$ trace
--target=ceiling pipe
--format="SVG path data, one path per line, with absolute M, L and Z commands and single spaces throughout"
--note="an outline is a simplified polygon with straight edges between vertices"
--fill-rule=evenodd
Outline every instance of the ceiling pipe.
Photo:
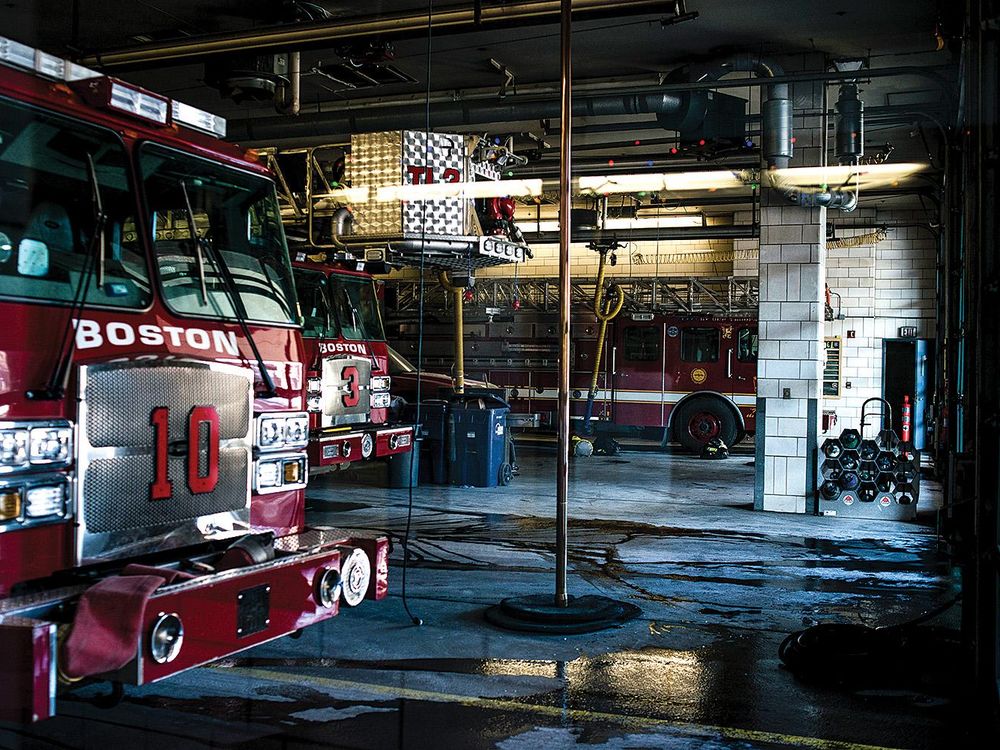
M 270 118 L 258 123 L 230 121 L 229 139 L 239 141 L 267 141 L 307 136 L 314 139 L 328 135 L 424 127 L 427 114 L 425 105 L 419 104 L 393 109 L 322 112 L 302 115 L 294 120 Z M 559 118 L 561 105 L 557 99 L 516 102 L 508 99 L 500 101 L 451 102 L 437 105 L 430 110 L 430 128 Z M 573 117 L 612 116 L 671 113 L 680 111 L 681 97 L 668 93 L 645 93 L 640 95 L 620 94 L 573 99 Z
M 289 81 L 287 86 L 282 86 L 279 90 L 276 97 L 276 110 L 282 114 L 297 116 L 301 110 L 301 53 L 297 51 L 289 54 Z
M 754 223 L 744 225 L 712 225 L 701 227 L 671 227 L 617 231 L 573 230 L 573 242 L 585 242 L 591 238 L 615 236 L 621 241 L 631 242 L 648 241 L 699 240 L 726 239 L 751 239 L 759 236 L 759 226 Z M 531 240 L 533 244 L 550 244 L 559 242 L 560 232 L 528 232 L 521 228 L 525 236 Z M 531 220 L 527 220 L 522 223 L 527 227 Z
M 429 25 L 435 33 L 478 30 L 483 27 L 524 22 L 539 24 L 554 22 L 560 18 L 560 0 L 523 0 L 499 5 L 483 6 L 479 4 L 455 5 L 433 10 L 429 17 L 426 11 L 415 11 L 389 16 L 371 16 L 355 20 L 337 18 L 310 23 L 275 26 L 236 32 L 177 39 L 132 47 L 108 50 L 86 56 L 80 62 L 85 65 L 106 68 L 156 63 L 189 61 L 194 58 L 201 60 L 210 55 L 252 50 L 256 53 L 315 47 L 350 39 L 386 35 L 425 34 Z M 573 15 L 589 14 L 618 15 L 628 12 L 646 11 L 653 13 L 664 10 L 665 0 L 616 0 L 612 3 L 602 0 L 572 0 Z
M 229 139 L 249 145 L 255 143 L 267 144 L 298 138 L 313 142 L 358 132 L 424 127 L 427 106 L 421 101 L 400 105 L 361 101 L 349 103 L 352 108 L 302 114 L 292 122 L 284 118 L 266 117 L 256 121 L 229 119 Z M 558 118 L 558 99 L 510 97 L 503 102 L 492 100 L 452 101 L 436 104 L 431 109 L 432 127 L 532 121 Z M 673 111 L 675 104 L 680 107 L 681 95 L 685 92 L 811 82 L 834 82 L 846 80 L 860 80 L 857 72 L 818 71 L 810 73 L 786 74 L 768 78 L 668 82 L 654 89 L 645 88 L 611 96 L 603 95 L 593 98 L 610 100 L 628 98 L 651 107 L 645 112 L 635 106 L 621 106 L 621 114 L 658 113 L 654 105 L 657 97 L 671 96 L 669 100 L 660 100 L 664 111 Z M 913 75 L 932 79 L 947 95 L 951 97 L 950 84 L 937 68 L 921 68 L 912 66 L 865 70 L 863 79 Z M 584 107 L 591 97 L 574 99 L 574 115 L 578 113 L 577 107 Z M 605 103 L 601 108 L 603 114 L 614 114 Z

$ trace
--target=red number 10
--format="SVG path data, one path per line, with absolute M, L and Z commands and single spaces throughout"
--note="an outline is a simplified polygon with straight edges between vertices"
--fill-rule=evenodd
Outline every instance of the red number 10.
M 219 442 L 219 418 L 217 410 L 212 406 L 195 406 L 189 413 L 187 431 L 187 485 L 192 495 L 212 492 L 218 484 Z M 169 499 L 172 495 L 173 484 L 168 476 L 169 428 L 169 407 L 156 407 L 151 414 L 150 422 L 154 429 L 154 480 L 150 487 L 150 495 L 153 500 Z M 200 457 L 202 426 L 207 426 L 207 460 L 206 473 L 201 473 Z

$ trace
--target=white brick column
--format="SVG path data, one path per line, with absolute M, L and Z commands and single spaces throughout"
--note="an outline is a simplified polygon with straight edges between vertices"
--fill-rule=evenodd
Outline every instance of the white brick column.
M 770 195 L 770 204 L 761 209 L 759 268 L 760 292 L 757 400 L 755 509 L 804 513 L 814 511 L 815 455 L 822 384 L 825 257 L 825 209 L 790 206 L 780 195 Z

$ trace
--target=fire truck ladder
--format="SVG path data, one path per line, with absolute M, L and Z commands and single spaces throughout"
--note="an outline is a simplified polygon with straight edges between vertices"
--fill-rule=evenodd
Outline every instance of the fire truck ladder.
M 326 144 L 313 147 L 282 149 L 271 147 L 258 149 L 261 160 L 276 175 L 277 193 L 282 220 L 288 233 L 302 233 L 309 246 L 318 249 L 336 249 L 338 245 L 324 240 L 321 220 L 329 221 L 337 210 L 346 205 L 343 186 L 334 180 L 336 162 L 344 158 L 348 144 Z
M 341 182 L 351 145 L 347 143 L 333 143 L 301 148 L 281 149 L 274 147 L 258 149 L 259 158 L 275 175 L 281 218 L 292 245 L 304 246 L 305 251 L 332 252 L 342 260 L 353 260 L 413 267 L 419 265 L 462 273 L 486 267 L 519 262 L 531 257 L 531 251 L 521 238 L 516 241 L 493 234 L 452 235 L 421 234 L 415 236 L 398 233 L 382 236 L 356 236 L 348 230 L 352 216 L 348 208 L 357 198 L 350 187 Z M 498 178 L 499 173 L 492 164 L 483 162 L 472 170 L 478 174 Z M 502 146 L 490 146 L 493 150 L 506 148 Z
M 625 295 L 624 312 L 629 313 L 661 313 L 723 315 L 756 314 L 759 300 L 758 278 L 754 277 L 615 277 L 609 279 L 621 287 Z M 474 314 L 477 308 L 488 315 L 514 309 L 514 301 L 519 300 L 520 309 L 551 313 L 558 309 L 558 279 L 545 277 L 513 278 L 480 278 L 472 289 L 474 299 L 466 304 L 469 314 Z M 420 286 L 419 279 L 390 279 L 385 282 L 389 312 L 394 317 L 403 317 L 418 310 Z M 425 307 L 446 311 L 451 309 L 452 296 L 435 281 L 429 279 L 424 283 Z M 595 280 L 579 279 L 570 284 L 573 307 L 591 307 L 595 292 Z

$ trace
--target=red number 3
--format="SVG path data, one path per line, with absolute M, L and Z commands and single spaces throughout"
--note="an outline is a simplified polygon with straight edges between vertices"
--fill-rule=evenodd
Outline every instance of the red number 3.
M 212 492 L 218 484 L 218 473 L 220 434 L 218 411 L 212 406 L 195 406 L 189 413 L 187 429 L 187 486 L 192 494 L 202 494 Z M 154 500 L 168 499 L 172 496 L 173 484 L 168 475 L 169 429 L 169 407 L 157 407 L 152 411 L 150 421 L 154 429 L 154 480 L 150 487 L 150 497 Z M 200 459 L 201 453 L 203 427 L 207 429 L 207 458 L 203 473 Z
M 360 401 L 359 382 L 360 375 L 357 367 L 353 366 L 345 366 L 342 370 L 341 378 L 347 381 L 346 387 L 347 393 L 342 396 L 342 402 L 343 406 L 350 408 L 358 405 Z

